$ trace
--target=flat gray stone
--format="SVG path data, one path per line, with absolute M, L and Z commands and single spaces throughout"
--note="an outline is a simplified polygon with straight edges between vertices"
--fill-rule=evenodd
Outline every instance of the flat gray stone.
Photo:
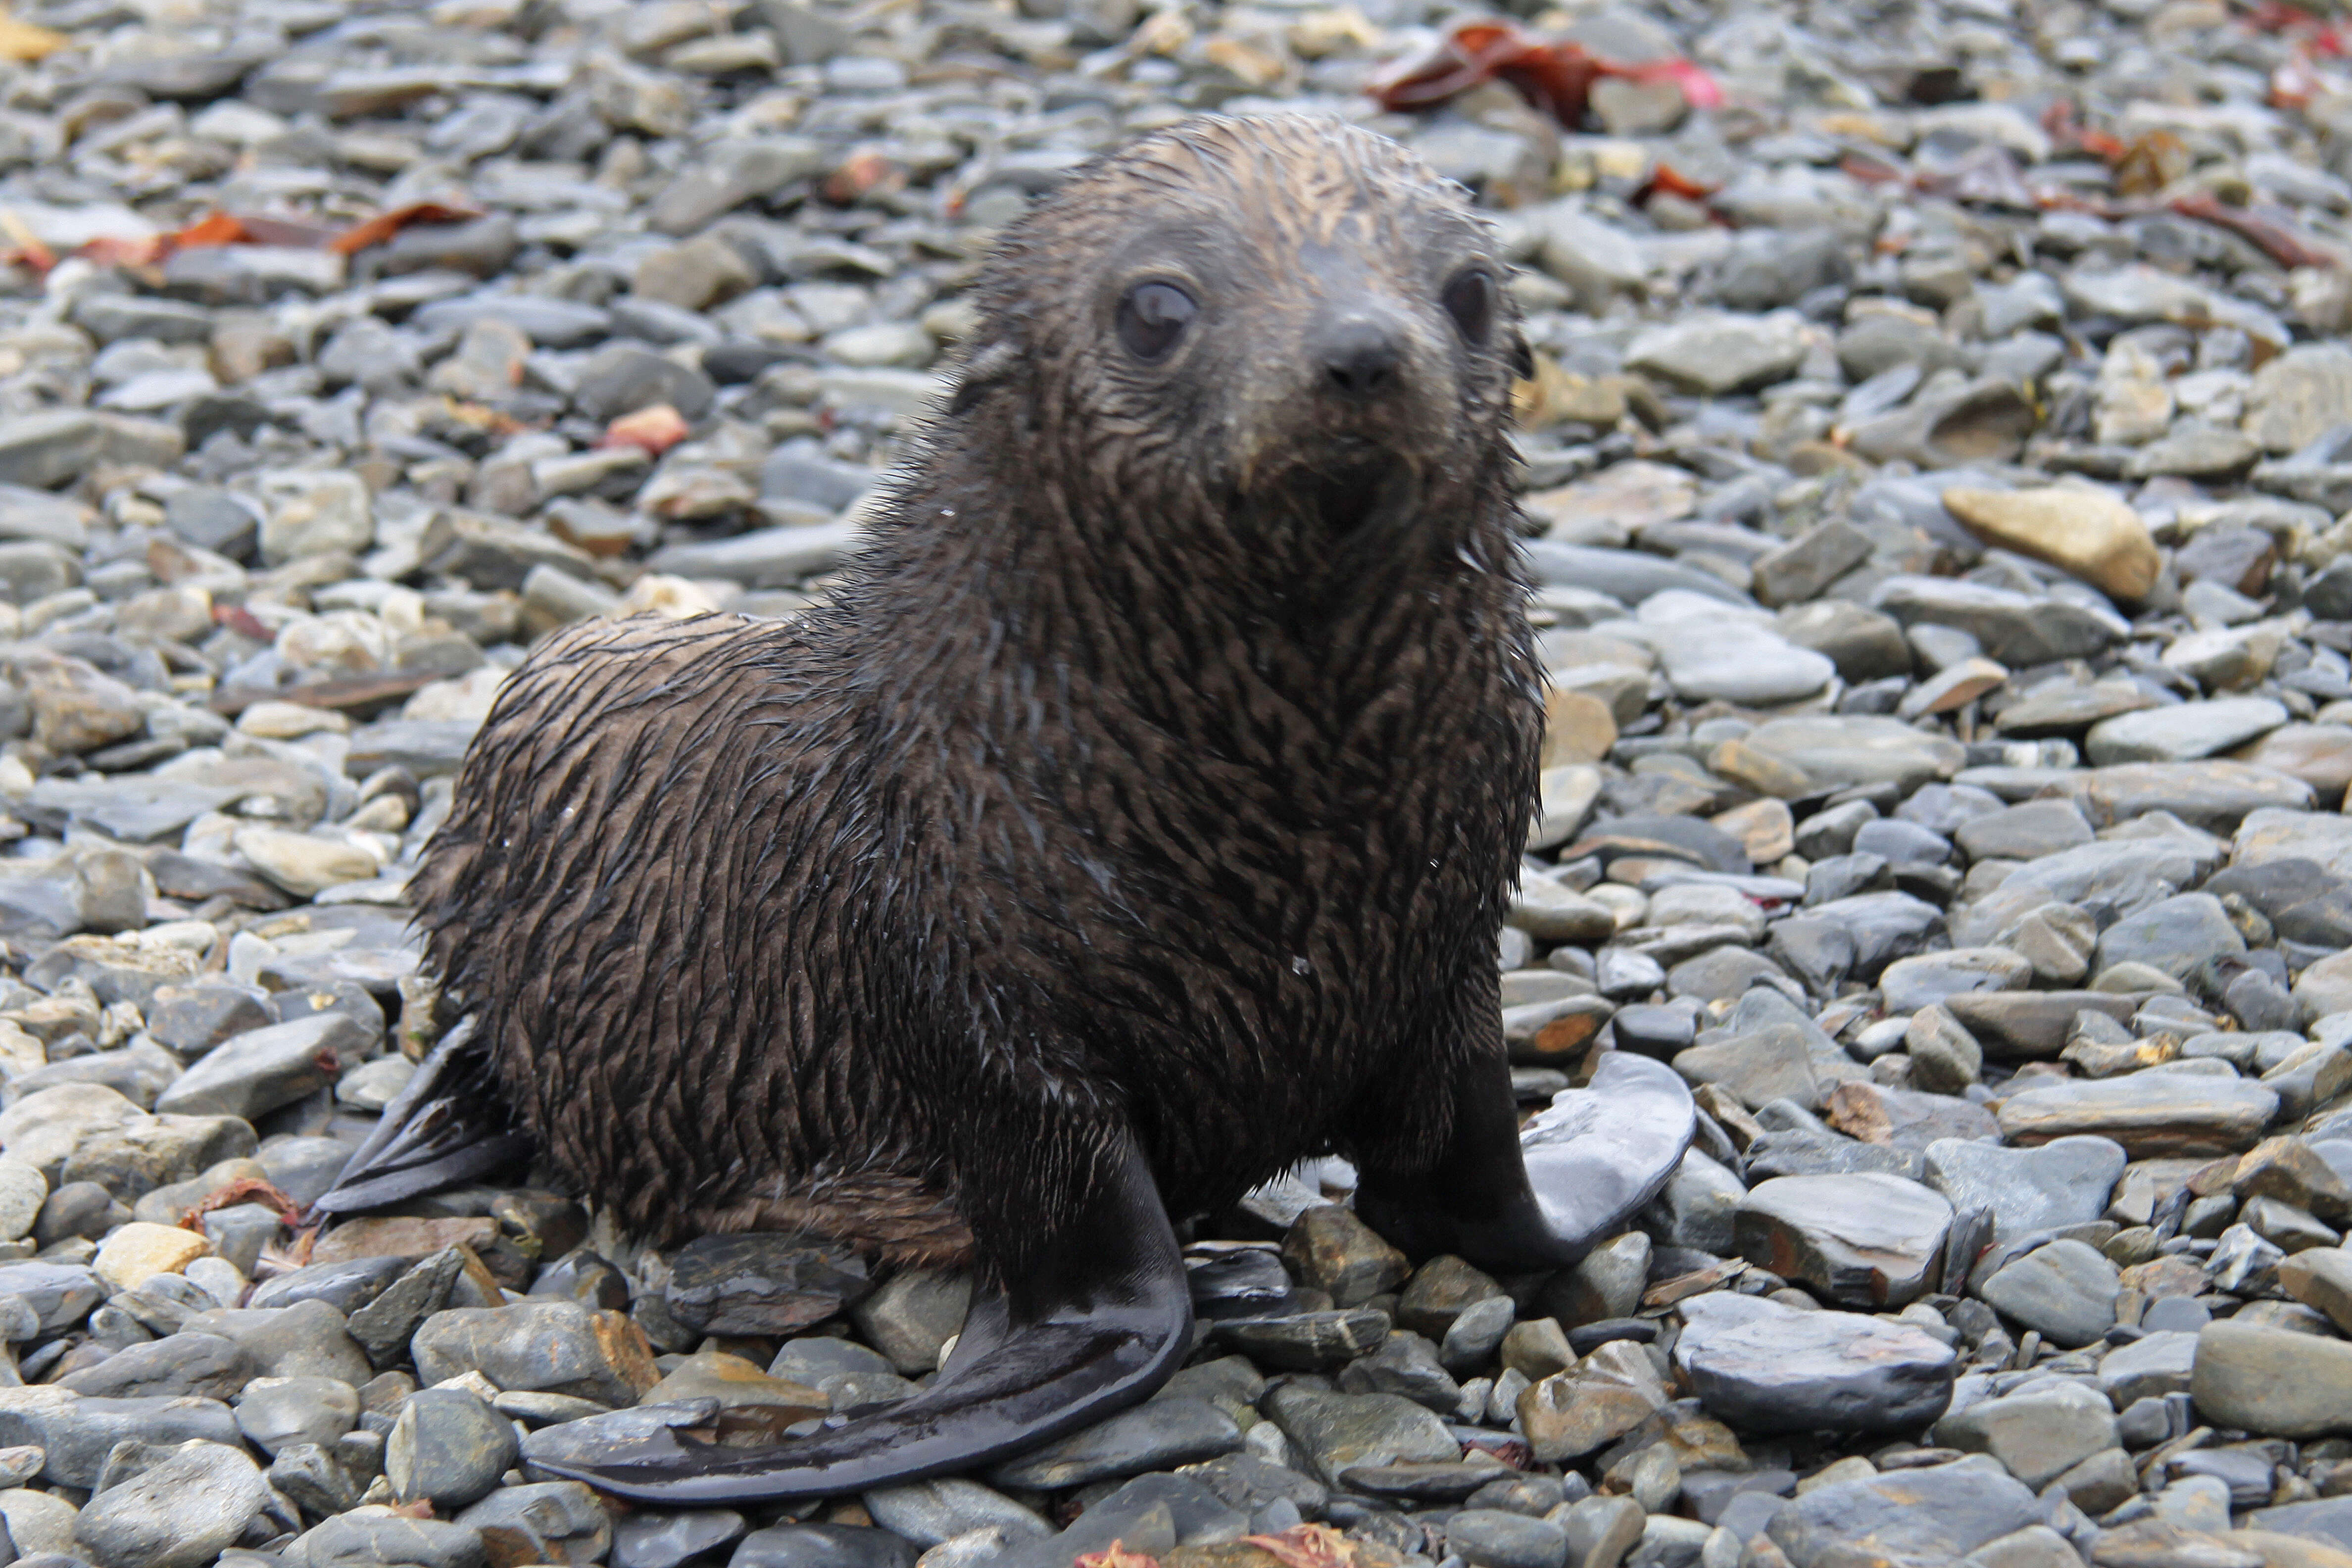
M 2047 1244 L 1998 1269 L 1978 1291 L 1983 1300 L 2027 1328 L 2041 1331 L 2046 1341 L 2072 1350 L 2098 1341 L 2116 1321 L 2116 1303 L 2120 1286 L 2119 1269 L 2095 1248 L 2078 1240 L 2060 1239 Z
M 1709 1414 L 1742 1431 L 1790 1432 L 1826 1429 L 1856 1432 L 1915 1432 L 1940 1416 L 1949 1401 L 1959 1361 L 1952 1348 L 1917 1328 L 1853 1312 L 1800 1310 L 1761 1298 L 1718 1291 L 1690 1298 L 1679 1307 L 1685 1324 L 1674 1351 L 1675 1363 Z
M 2210 757 L 2251 742 L 2289 721 L 2284 706 L 2268 698 L 2227 698 L 2149 709 L 2101 721 L 2088 731 L 2084 750 L 2089 761 L 2097 765 L 2158 762 L 2181 762 Z
M 1958 1211 L 1983 1207 L 1992 1212 L 1995 1240 L 2097 1220 L 2104 1213 L 2128 1159 L 2123 1147 L 2104 1137 L 2062 1137 L 2037 1148 L 2012 1148 L 1983 1142 L 1947 1139 L 1929 1143 L 1926 1151 L 1926 1184 L 1946 1196 Z

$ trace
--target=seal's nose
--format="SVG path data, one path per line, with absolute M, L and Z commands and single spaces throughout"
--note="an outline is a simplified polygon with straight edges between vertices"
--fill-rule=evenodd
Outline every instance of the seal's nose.
M 1353 313 L 1319 323 L 1310 344 L 1310 351 L 1320 362 L 1331 389 L 1350 401 L 1365 402 L 1389 392 L 1397 383 L 1404 356 L 1402 332 L 1389 322 L 1367 313 Z

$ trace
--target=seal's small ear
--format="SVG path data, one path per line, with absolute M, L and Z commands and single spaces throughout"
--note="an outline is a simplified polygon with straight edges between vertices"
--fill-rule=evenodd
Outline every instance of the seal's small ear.
M 951 416 L 960 416 L 971 409 L 992 386 L 1009 378 L 1019 363 L 1022 353 L 1016 341 L 1001 336 L 977 347 L 965 358 L 956 386 L 948 402 L 946 412 Z
M 1531 348 L 1523 334 L 1514 332 L 1511 343 L 1511 365 L 1515 379 L 1528 380 L 1534 378 L 1536 368 Z

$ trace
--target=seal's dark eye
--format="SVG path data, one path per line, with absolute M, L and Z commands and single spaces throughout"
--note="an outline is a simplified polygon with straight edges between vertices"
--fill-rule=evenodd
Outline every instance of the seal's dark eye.
M 1117 320 L 1118 333 L 1123 345 L 1136 357 L 1146 362 L 1160 359 L 1171 352 L 1199 309 L 1193 299 L 1181 289 L 1165 281 L 1144 282 L 1130 289 L 1119 305 Z
M 1484 270 L 1475 269 L 1463 272 L 1445 287 L 1442 301 L 1466 341 L 1481 344 L 1488 335 L 1495 310 L 1495 286 L 1491 276 Z

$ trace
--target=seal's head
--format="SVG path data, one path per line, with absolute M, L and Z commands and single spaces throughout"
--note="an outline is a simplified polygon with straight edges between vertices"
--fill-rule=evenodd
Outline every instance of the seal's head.
M 1236 538 L 1259 548 L 1286 540 L 1327 551 L 1334 538 L 1461 519 L 1465 490 L 1500 470 L 1512 376 L 1526 356 L 1493 235 L 1455 187 L 1393 142 L 1333 119 L 1287 116 L 1194 120 L 1144 138 L 1078 172 L 1007 235 L 977 291 L 982 315 L 950 416 L 1003 421 L 1009 447 L 1056 448 L 1057 472 L 1095 490 L 1079 507 L 1142 496 L 1220 518 Z

